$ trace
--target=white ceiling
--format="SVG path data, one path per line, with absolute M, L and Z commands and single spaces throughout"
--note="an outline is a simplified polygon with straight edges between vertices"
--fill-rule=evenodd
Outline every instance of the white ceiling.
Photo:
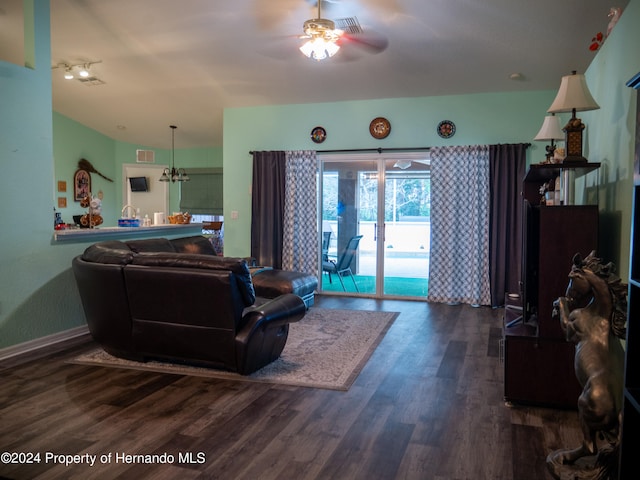
M 92 66 L 92 73 L 105 83 L 94 87 L 63 79 L 61 70 L 53 69 L 53 109 L 116 140 L 161 148 L 170 148 L 170 124 L 178 125 L 175 148 L 221 145 L 223 108 L 232 107 L 493 92 L 557 89 L 562 75 L 586 69 L 594 55 L 588 48 L 594 34 L 607 28 L 611 0 L 333 0 L 323 5 L 323 18 L 357 17 L 365 32 L 383 35 L 389 40 L 388 49 L 376 54 L 346 46 L 332 59 L 319 62 L 305 58 L 297 49 L 304 20 L 316 17 L 316 9 L 309 0 L 51 0 L 52 64 L 102 61 Z M 520 73 L 520 80 L 509 79 L 512 73 Z M 623 0 L 616 6 L 626 6 L 629 0 Z

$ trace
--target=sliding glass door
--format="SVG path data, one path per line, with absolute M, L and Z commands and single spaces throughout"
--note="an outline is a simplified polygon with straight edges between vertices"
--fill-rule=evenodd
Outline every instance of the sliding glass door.
M 428 289 L 428 282 L 430 243 L 430 180 L 428 159 L 385 159 L 384 243 L 383 254 L 384 276 L 384 294 L 388 296 L 426 297 Z
M 321 278 L 321 290 L 341 293 L 375 295 L 377 291 L 376 277 L 377 265 L 377 239 L 376 224 L 378 216 L 378 161 L 367 159 L 354 160 L 341 157 L 323 161 L 321 189 L 322 193 L 321 209 L 322 227 L 322 258 L 323 270 Z
M 428 158 L 423 154 L 390 156 L 373 155 L 321 156 L 321 211 L 322 225 L 321 252 L 323 267 L 321 290 L 328 293 L 384 297 L 426 297 L 428 284 L 430 187 Z

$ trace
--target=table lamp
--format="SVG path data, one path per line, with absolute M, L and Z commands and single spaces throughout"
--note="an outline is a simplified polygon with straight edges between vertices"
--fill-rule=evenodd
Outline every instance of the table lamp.
M 565 132 L 565 143 L 566 153 L 565 162 L 577 161 L 580 162 L 587 162 L 587 160 L 582 154 L 582 133 L 585 127 L 581 120 L 576 117 L 576 112 L 594 110 L 600 108 L 593 98 L 587 86 L 585 78 L 583 74 L 578 74 L 574 70 L 571 75 L 563 76 L 561 80 L 561 84 L 556 97 L 547 112 L 551 113 L 572 112 L 572 117 L 562 130 Z
M 554 143 L 555 140 L 564 140 L 565 136 L 560 124 L 559 117 L 556 117 L 554 113 L 549 116 L 546 116 L 542 126 L 538 133 L 534 138 L 535 141 L 551 141 L 551 144 L 546 146 L 546 163 L 551 163 L 556 147 Z

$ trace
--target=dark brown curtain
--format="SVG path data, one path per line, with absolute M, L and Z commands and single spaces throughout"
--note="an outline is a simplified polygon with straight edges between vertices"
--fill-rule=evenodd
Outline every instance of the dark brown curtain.
M 530 144 L 503 144 L 499 145 L 490 145 L 489 157 L 491 190 L 490 195 L 490 281 L 492 306 L 504 306 L 505 292 L 520 293 L 520 284 L 522 272 L 522 235 L 523 207 L 521 194 L 522 184 L 526 168 L 526 150 Z
M 282 265 L 283 225 L 285 198 L 285 182 L 286 156 L 284 151 L 264 151 L 262 152 L 253 152 L 252 208 L 251 235 L 251 256 L 255 258 L 259 265 L 270 266 L 280 269 Z

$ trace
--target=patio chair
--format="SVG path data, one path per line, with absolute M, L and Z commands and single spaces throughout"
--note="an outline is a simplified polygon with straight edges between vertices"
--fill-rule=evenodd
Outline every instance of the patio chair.
M 332 274 L 336 274 L 341 284 L 344 291 L 346 291 L 342 278 L 344 274 L 351 276 L 354 285 L 357 292 L 360 292 L 350 266 L 358 248 L 359 242 L 363 235 L 359 235 L 351 238 L 348 243 L 337 262 L 331 260 L 323 261 L 323 272 L 327 272 L 329 277 L 329 282 L 332 283 Z
M 324 262 L 329 260 L 328 256 L 328 252 L 330 244 L 330 240 L 332 232 L 330 231 L 325 231 L 324 233 L 323 231 L 322 250 L 322 261 Z

